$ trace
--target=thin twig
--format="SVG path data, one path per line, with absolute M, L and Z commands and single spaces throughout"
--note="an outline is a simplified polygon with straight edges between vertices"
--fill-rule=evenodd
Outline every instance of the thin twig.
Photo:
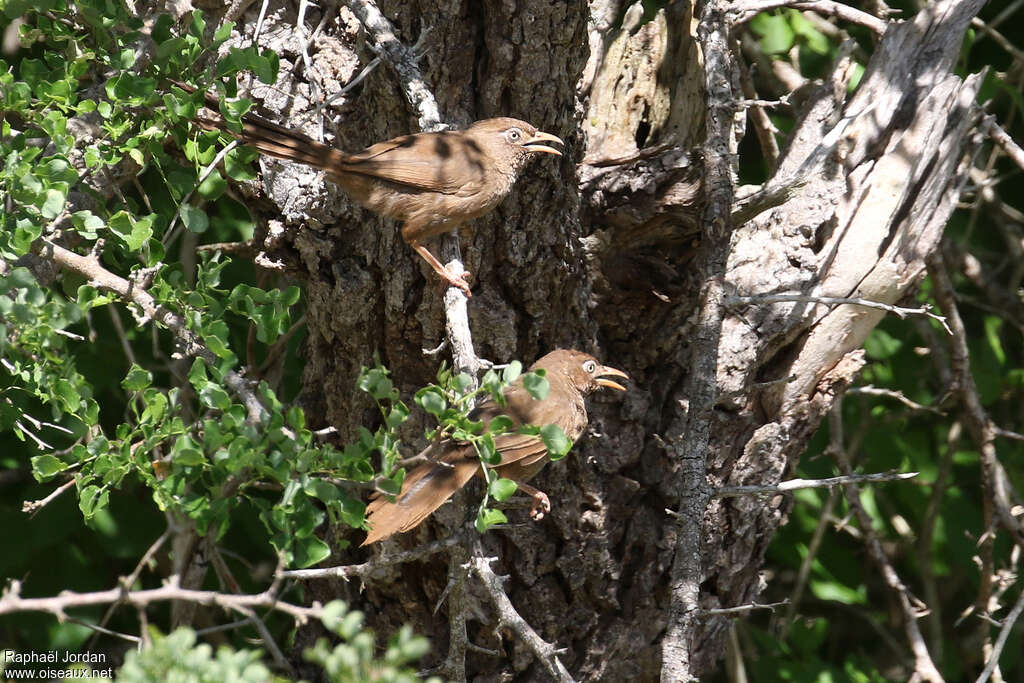
M 853 387 L 847 390 L 847 395 L 865 395 L 887 397 L 896 400 L 911 409 L 916 411 L 929 412 L 941 416 L 945 416 L 944 412 L 934 407 L 921 404 L 913 401 L 907 397 L 901 392 L 888 389 L 875 387 L 872 385 L 863 385 L 865 386 Z
M 727 608 L 702 609 L 699 615 L 704 617 L 717 616 L 738 616 L 747 614 L 751 611 L 765 609 L 774 612 L 776 608 L 789 605 L 789 600 L 778 601 L 780 602 L 768 603 L 755 603 Z
M 989 136 L 1006 154 L 1018 167 L 1024 170 L 1024 151 L 1006 132 L 995 120 L 994 117 L 988 116 L 982 122 L 982 128 Z
M 477 539 L 474 556 L 470 560 L 470 568 L 480 578 L 488 596 L 498 613 L 498 628 L 510 628 L 534 654 L 554 680 L 566 683 L 570 683 L 574 680 L 557 656 L 559 652 L 553 645 L 543 640 L 516 610 L 504 591 L 501 580 L 493 571 L 489 565 L 498 558 L 483 557 L 482 546 Z
M 807 0 L 803 1 L 785 0 L 747 0 L 730 9 L 738 16 L 735 23 L 743 23 L 749 20 L 759 13 L 783 7 L 789 7 L 801 10 L 813 11 L 821 14 L 834 16 L 838 18 L 867 28 L 879 36 L 885 33 L 889 23 L 870 14 L 833 0 Z
M 861 502 L 861 491 L 856 483 L 845 484 L 844 495 L 860 526 L 868 553 L 878 568 L 886 584 L 895 596 L 903 614 L 903 627 L 914 657 L 914 679 L 936 683 L 944 680 L 935 665 L 919 628 L 918 619 L 927 611 L 927 607 L 914 596 L 899 576 L 874 531 L 871 518 Z M 852 475 L 848 452 L 841 445 L 831 451 L 844 474 Z M 832 420 L 841 422 L 842 400 L 836 400 L 829 414 Z
M 183 209 L 196 190 L 212 173 L 226 156 L 226 155 L 240 145 L 237 139 L 232 141 L 221 150 L 210 163 L 205 167 L 194 185 L 178 204 L 177 208 L 173 217 L 162 240 L 165 248 L 171 246 L 178 236 L 178 231 L 175 230 Z
M 713 496 L 717 498 L 727 498 L 761 494 L 772 494 L 801 489 L 816 488 L 830 488 L 840 485 L 856 483 L 869 483 L 906 480 L 918 476 L 919 472 L 887 472 L 883 473 L 852 474 L 820 479 L 793 479 L 773 485 L 729 486 L 714 489 Z
M 855 297 L 837 297 L 796 294 L 762 294 L 760 295 L 736 295 L 727 297 L 727 304 L 732 305 L 743 303 L 782 303 L 791 302 L 812 303 L 828 305 L 856 305 L 885 311 L 895 314 L 902 319 L 912 315 L 923 316 L 933 319 L 940 323 L 948 333 L 952 335 L 945 317 L 931 312 L 931 308 L 927 304 L 918 308 L 907 308 L 881 302 Z
M 976 683 L 985 683 L 991 676 L 998 664 L 999 657 L 1014 626 L 1024 612 L 1024 590 L 1022 590 L 1013 608 L 1004 620 L 999 634 L 990 654 L 985 668 L 976 680 Z
M 42 509 L 66 491 L 75 485 L 76 480 L 72 476 L 68 481 L 62 484 L 44 498 L 40 500 L 28 501 L 23 501 L 22 512 L 34 516 Z
M 300 624 L 311 618 L 322 618 L 324 608 L 315 602 L 310 608 L 281 601 L 274 591 L 269 590 L 256 594 L 230 595 L 215 591 L 183 589 L 177 584 L 176 577 L 172 578 L 161 588 L 132 591 L 123 586 L 103 591 L 84 593 L 65 591 L 55 597 L 25 598 L 20 597 L 21 581 L 12 581 L 0 598 L 0 614 L 10 614 L 22 612 L 43 612 L 53 614 L 61 619 L 66 617 L 66 610 L 81 607 L 119 602 L 145 608 L 150 604 L 171 601 L 182 601 L 205 605 L 216 606 L 236 611 L 242 608 L 265 607 L 291 615 Z
M 461 535 L 457 534 L 413 549 L 388 555 L 380 555 L 362 564 L 312 569 L 286 570 L 279 573 L 280 578 L 304 580 L 335 578 L 347 580 L 354 577 L 366 579 L 377 570 L 400 564 L 417 561 L 440 552 L 463 541 Z
M 442 121 L 436 100 L 427 86 L 417 63 L 418 57 L 416 52 L 397 39 L 392 23 L 381 13 L 374 0 L 346 0 L 345 3 L 360 21 L 374 50 L 398 75 L 404 93 L 409 103 L 418 114 L 418 124 L 421 130 L 426 131 L 442 130 L 447 127 Z
M 185 356 L 202 358 L 209 366 L 217 366 L 219 359 L 192 330 L 188 328 L 183 318 L 158 303 L 154 297 L 134 283 L 107 270 L 95 256 L 82 256 L 48 240 L 44 240 L 45 247 L 40 254 L 43 258 L 49 258 L 61 266 L 85 276 L 97 288 L 113 292 L 139 306 L 147 319 L 153 319 L 166 327 L 175 335 Z M 229 370 L 224 373 L 224 383 L 245 403 L 250 423 L 262 423 L 268 413 L 249 385 L 248 381 L 235 371 Z
M 121 579 L 121 584 L 129 587 L 135 584 L 143 570 L 171 536 L 171 529 L 169 526 L 147 549 L 132 571 L 128 576 Z M 107 610 L 100 622 L 101 627 L 106 625 L 112 617 L 119 603 L 113 603 Z M 86 649 L 90 649 L 95 644 L 96 636 L 93 636 Z

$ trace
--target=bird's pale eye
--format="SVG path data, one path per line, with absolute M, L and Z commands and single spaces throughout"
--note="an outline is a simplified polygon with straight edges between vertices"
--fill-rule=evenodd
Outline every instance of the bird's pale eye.
M 582 367 L 588 374 L 592 374 L 596 371 L 597 367 L 596 361 L 589 360 L 584 363 Z
M 510 142 L 514 143 L 519 142 L 522 138 L 522 132 L 516 128 L 512 128 L 507 131 L 507 137 Z

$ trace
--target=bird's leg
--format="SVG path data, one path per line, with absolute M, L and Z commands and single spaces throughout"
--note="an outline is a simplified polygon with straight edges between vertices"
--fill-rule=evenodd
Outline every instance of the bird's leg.
M 468 299 L 472 296 L 466 279 L 471 275 L 467 270 L 458 275 L 454 275 L 446 269 L 444 265 L 425 247 L 417 241 L 413 240 L 408 243 L 446 282 L 452 286 L 459 288 Z
M 543 492 L 527 484 L 516 481 L 517 486 L 519 490 L 528 495 L 532 496 L 533 500 L 530 510 L 530 518 L 536 521 L 543 519 L 546 514 L 551 511 L 551 505 L 548 496 Z

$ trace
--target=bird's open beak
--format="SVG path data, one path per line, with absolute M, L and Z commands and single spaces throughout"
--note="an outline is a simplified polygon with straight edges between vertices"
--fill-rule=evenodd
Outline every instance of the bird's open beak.
M 561 151 L 549 146 L 538 143 L 547 142 L 553 142 L 564 146 L 564 142 L 556 136 L 542 131 L 538 131 L 530 138 L 522 144 L 527 149 L 534 152 L 541 152 L 554 154 L 560 156 L 562 155 Z
M 609 375 L 629 379 L 628 375 L 624 372 L 615 368 L 608 366 L 602 366 L 597 374 L 596 383 L 601 386 L 615 389 L 621 391 L 626 391 L 626 388 L 619 383 L 604 377 Z

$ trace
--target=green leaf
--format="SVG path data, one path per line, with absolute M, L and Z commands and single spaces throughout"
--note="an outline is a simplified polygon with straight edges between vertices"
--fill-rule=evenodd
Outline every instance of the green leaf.
M 566 456 L 572 447 L 572 443 L 561 428 L 558 425 L 552 424 L 541 427 L 540 434 L 542 440 L 549 454 L 552 461 L 556 461 Z
M 153 376 L 149 371 L 133 363 L 127 374 L 121 383 L 122 388 L 128 391 L 140 391 L 148 387 L 152 384 Z
M 386 423 L 389 429 L 395 429 L 405 422 L 410 413 L 408 408 L 402 401 L 396 401 L 393 405 L 386 418 Z
M 180 213 L 182 221 L 186 228 L 193 233 L 201 234 L 207 230 L 209 226 L 209 218 L 204 211 L 188 203 L 183 203 L 180 208 Z
M 507 519 L 502 511 L 483 507 L 479 510 L 475 524 L 476 528 L 480 533 L 484 533 L 490 528 L 498 524 L 507 523 Z
M 462 395 L 466 394 L 472 390 L 474 385 L 474 379 L 469 373 L 461 372 L 452 379 L 457 392 Z
M 337 486 L 318 478 L 311 478 L 306 481 L 304 488 L 307 495 L 327 503 L 340 500 L 340 493 Z
M 754 17 L 750 23 L 751 29 L 761 37 L 761 49 L 767 54 L 782 54 L 788 52 L 794 44 L 795 36 L 792 28 L 784 16 L 762 12 Z
M 827 37 L 816 28 L 809 20 L 804 17 L 802 13 L 796 10 L 786 10 L 787 17 L 794 33 L 802 39 L 804 44 L 813 52 L 823 56 L 829 54 L 831 47 Z
M 106 508 L 109 501 L 109 493 L 105 487 L 101 487 L 94 485 L 90 485 L 81 490 L 79 498 L 79 506 L 84 518 L 89 520 L 98 512 Z
M 204 19 L 202 10 L 197 9 L 192 12 L 192 20 L 189 32 L 197 38 L 202 39 L 204 35 L 206 27 L 206 23 Z
M 334 600 L 325 605 L 321 619 L 324 626 L 328 629 L 335 632 L 340 625 L 342 619 L 348 611 L 348 604 L 341 600 Z
M 374 399 L 379 400 L 388 399 L 391 395 L 393 385 L 386 368 L 379 367 L 364 369 L 357 381 L 357 387 L 361 390 L 371 395 Z
M 447 402 L 442 392 L 438 387 L 432 386 L 422 388 L 416 393 L 415 398 L 416 403 L 425 411 L 439 418 L 447 407 Z
M 293 564 L 300 568 L 306 568 L 319 563 L 328 558 L 331 553 L 330 547 L 324 542 L 315 536 L 310 536 L 303 538 L 295 538 L 294 542 L 293 557 L 294 557 Z
M 197 188 L 197 190 L 204 199 L 210 200 L 214 200 L 220 197 L 227 189 L 227 182 L 215 168 Z
M 862 585 L 855 588 L 847 586 L 836 580 L 823 581 L 818 579 L 811 579 L 809 585 L 812 593 L 819 599 L 825 601 L 832 601 L 848 605 L 867 604 L 866 587 Z
M 488 425 L 488 432 L 494 434 L 498 434 L 512 430 L 515 426 L 513 421 L 508 415 L 498 415 L 491 420 Z
M 522 373 L 522 365 L 518 360 L 514 360 L 503 370 L 503 381 L 507 383 L 513 383 Z
M 57 217 L 62 212 L 65 202 L 65 194 L 55 189 L 48 189 L 45 193 L 45 198 L 40 208 L 40 210 L 44 218 L 51 220 Z
M 497 451 L 495 442 L 493 437 L 489 432 L 473 442 L 476 449 L 481 460 L 488 465 L 498 465 L 501 461 L 501 455 Z
M 266 84 L 271 85 L 276 82 L 279 68 L 279 59 L 276 53 L 271 50 L 265 50 L 259 57 L 251 62 L 251 67 L 259 80 Z
M 55 392 L 56 397 L 60 400 L 67 412 L 75 412 L 79 407 L 81 401 L 81 397 L 75 386 L 68 380 L 62 378 L 57 380 L 53 387 Z
M 226 410 L 231 406 L 231 401 L 227 392 L 220 386 L 212 382 L 210 382 L 200 390 L 199 397 L 202 403 L 209 408 L 220 410 Z
M 86 209 L 72 214 L 72 224 L 78 233 L 87 239 L 96 239 L 98 230 L 102 229 L 104 223 L 102 219 Z
M 175 464 L 182 466 L 193 466 L 202 465 L 206 461 L 204 456 L 193 439 L 187 435 L 183 435 L 176 440 L 172 449 L 172 459 Z
M 119 211 L 108 219 L 107 225 L 110 230 L 119 236 L 129 250 L 136 251 L 146 244 L 152 236 L 152 218 L 147 216 L 136 219 L 124 211 Z
M 52 455 L 46 454 L 32 457 L 31 460 L 33 475 L 37 481 L 43 482 L 49 479 L 68 468 L 67 464 Z
M 489 493 L 499 502 L 505 501 L 515 493 L 518 487 L 516 483 L 510 479 L 498 478 L 491 482 L 489 486 Z
M 215 47 L 221 44 L 230 38 L 232 30 L 234 29 L 235 23 L 229 21 L 220 25 L 216 31 L 213 38 L 213 45 L 210 47 Z
M 550 385 L 545 376 L 546 372 L 542 369 L 523 375 L 523 385 L 531 396 L 537 400 L 543 400 L 548 396 L 550 389 Z
M 250 147 L 236 147 L 225 156 L 224 165 L 225 171 L 230 178 L 237 181 L 253 180 L 257 177 L 256 173 L 252 170 L 251 165 L 254 160 L 258 157 L 258 152 L 254 149 Z

